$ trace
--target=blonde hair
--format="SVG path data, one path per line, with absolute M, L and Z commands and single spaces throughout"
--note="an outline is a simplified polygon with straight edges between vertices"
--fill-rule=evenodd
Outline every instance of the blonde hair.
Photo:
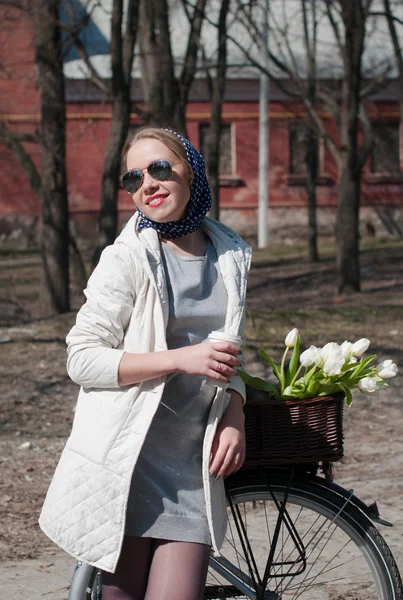
M 173 132 L 155 127 L 148 126 L 144 126 L 136 133 L 134 137 L 126 142 L 123 148 L 121 156 L 123 164 L 126 166 L 128 152 L 133 145 L 138 141 L 142 139 L 156 139 L 161 142 L 179 158 L 183 165 L 188 176 L 189 184 L 190 186 L 192 184 L 194 177 L 193 171 L 188 161 L 185 146 L 177 136 Z

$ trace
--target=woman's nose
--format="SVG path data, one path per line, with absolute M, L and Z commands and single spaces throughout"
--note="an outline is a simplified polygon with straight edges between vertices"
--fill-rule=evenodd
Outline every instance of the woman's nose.
M 146 171 L 143 176 L 143 187 L 145 192 L 156 189 L 158 186 L 158 184 L 155 179 L 152 178 L 150 174 Z

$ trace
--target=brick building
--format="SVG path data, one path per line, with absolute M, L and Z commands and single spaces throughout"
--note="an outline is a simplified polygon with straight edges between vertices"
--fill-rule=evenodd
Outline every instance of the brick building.
M 223 219 L 244 233 L 252 233 L 256 228 L 258 177 L 258 107 L 259 84 L 257 79 L 228 79 L 223 110 L 224 129 L 222 147 L 220 203 Z M 110 106 L 89 80 L 66 79 L 67 118 L 67 167 L 71 216 L 79 230 L 90 231 L 94 228 L 99 205 L 103 158 L 110 125 Z M 374 128 L 375 142 L 372 154 L 366 165 L 362 186 L 362 220 L 368 229 L 368 222 L 380 232 L 397 233 L 402 225 L 403 155 L 399 119 L 397 82 L 392 80 L 387 87 L 372 97 L 368 106 Z M 295 224 L 297 230 L 307 220 L 304 162 L 306 131 L 303 108 L 292 102 L 272 83 L 270 107 L 270 168 L 268 173 L 270 190 L 270 226 L 279 230 L 285 225 Z M 33 55 L 31 22 L 19 17 L 9 29 L 1 28 L 0 38 L 4 67 L 0 74 L 0 119 L 17 131 L 34 133 L 39 121 L 39 95 L 36 83 Z M 0 233 L 7 233 L 17 224 L 34 222 L 40 212 L 39 200 L 32 191 L 27 177 L 12 152 L 0 143 Z M 317 194 L 319 223 L 331 228 L 337 199 L 337 171 L 333 160 L 320 140 L 317 145 L 320 171 Z M 203 152 L 205 131 L 209 121 L 210 109 L 206 84 L 198 78 L 193 85 L 187 110 L 188 138 Z M 119 212 L 123 223 L 133 211 L 131 198 L 122 191 L 119 195 Z M 134 79 L 132 89 L 133 101 L 142 104 L 141 82 Z M 29 143 L 28 147 L 35 163 L 39 158 L 39 148 Z M 334 121 L 327 115 L 329 131 L 335 132 Z M 140 125 L 138 118 L 132 114 L 132 129 Z

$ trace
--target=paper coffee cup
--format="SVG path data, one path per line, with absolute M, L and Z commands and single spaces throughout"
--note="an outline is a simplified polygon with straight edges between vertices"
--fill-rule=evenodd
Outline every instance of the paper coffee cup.
M 242 342 L 242 337 L 238 336 L 228 333 L 220 331 L 212 331 L 208 336 L 208 341 L 212 342 L 219 341 L 225 341 L 230 342 L 240 347 Z
M 212 331 L 208 336 L 208 341 L 213 342 L 226 341 L 234 344 L 240 348 L 242 341 L 242 337 L 238 336 L 225 332 L 221 331 Z M 211 378 L 206 378 L 206 384 L 222 388 L 226 388 L 228 384 L 216 380 Z

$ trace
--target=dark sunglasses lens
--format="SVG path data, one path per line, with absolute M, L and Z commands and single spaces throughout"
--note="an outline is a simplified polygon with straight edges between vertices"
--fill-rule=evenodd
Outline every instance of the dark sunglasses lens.
M 139 170 L 132 170 L 125 174 L 122 179 L 122 187 L 128 192 L 132 194 L 136 193 L 141 186 L 142 178 L 142 172 Z
M 172 178 L 172 168 L 169 162 L 164 160 L 159 160 L 150 164 L 148 168 L 148 173 L 155 179 L 159 181 L 166 181 Z

